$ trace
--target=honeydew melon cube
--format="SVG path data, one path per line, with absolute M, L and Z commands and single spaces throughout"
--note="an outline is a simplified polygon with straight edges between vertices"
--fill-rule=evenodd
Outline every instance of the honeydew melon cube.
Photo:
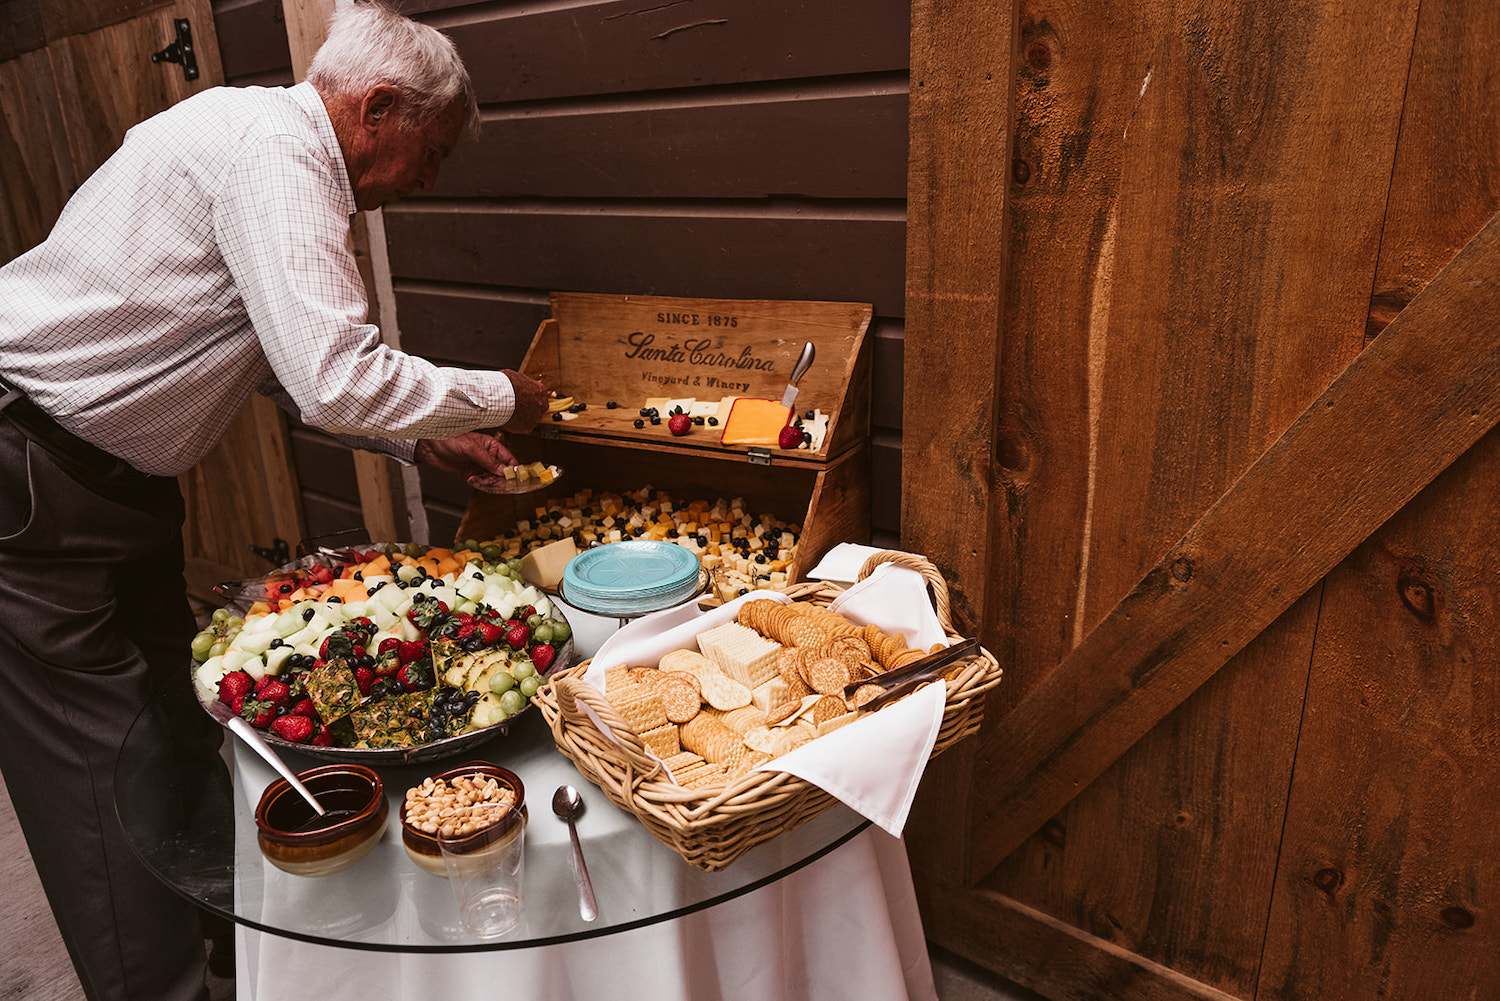
M 315 648 L 321 645 L 321 641 L 325 633 L 325 628 L 315 620 L 304 625 L 302 629 L 284 638 L 286 643 L 293 646 L 310 645 Z
M 522 588 L 517 596 L 517 604 L 524 605 L 530 604 L 534 605 L 538 599 L 540 592 L 533 586 L 528 585 Z
M 417 567 L 413 565 L 404 563 L 395 568 L 395 575 L 398 580 L 409 583 L 416 578 L 421 575 Z
M 413 623 L 409 620 L 403 617 L 399 623 L 399 635 L 402 640 L 410 642 L 414 642 L 419 641 L 424 638 L 421 630 Z
M 432 588 L 429 592 L 433 598 L 443 602 L 450 610 L 454 609 L 458 596 L 458 592 L 450 586 L 445 585 Z
M 367 591 L 372 592 L 381 585 L 390 585 L 395 579 L 391 574 L 374 574 L 363 576 L 363 583 Z
M 367 607 L 367 613 L 380 631 L 389 632 L 394 628 L 400 617 L 378 602 L 370 602 Z
M 367 602 L 361 601 L 343 602 L 343 617 L 346 622 L 355 618 L 364 617 L 369 616 L 368 606 Z
M 487 589 L 484 581 L 470 577 L 459 585 L 456 590 L 461 595 L 471 601 L 482 601 Z
M 284 638 L 297 632 L 306 626 L 301 609 L 297 605 L 279 614 L 274 618 L 274 628 L 277 634 Z
M 272 639 L 276 637 L 275 630 L 254 630 L 242 629 L 236 640 L 234 645 L 237 650 L 251 655 L 263 655 L 269 650 Z
M 293 649 L 293 652 L 304 657 L 311 657 L 316 658 L 318 655 L 318 647 L 310 643 L 296 645 Z
M 259 660 L 259 656 L 240 649 L 229 649 L 222 655 L 221 662 L 225 674 L 243 669 L 250 660 Z
M 224 667 L 222 654 L 211 657 L 200 665 L 195 672 L 195 677 L 199 685 L 208 689 L 216 690 L 219 683 L 227 672 Z
M 398 610 L 403 604 L 408 602 L 408 597 L 405 590 L 394 586 L 388 586 L 381 589 L 373 595 L 372 600 L 390 611 L 400 614 Z
M 282 673 L 287 661 L 293 653 L 293 647 L 284 644 L 268 650 L 265 655 L 265 673 L 275 675 Z

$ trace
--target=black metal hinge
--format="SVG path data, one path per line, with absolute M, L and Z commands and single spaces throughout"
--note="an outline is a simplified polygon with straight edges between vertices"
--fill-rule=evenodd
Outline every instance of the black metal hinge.
M 199 72 L 193 48 L 190 23 L 188 19 L 178 18 L 173 20 L 178 38 L 162 50 L 151 55 L 152 63 L 170 62 L 182 65 L 184 79 L 190 81 L 197 79 Z

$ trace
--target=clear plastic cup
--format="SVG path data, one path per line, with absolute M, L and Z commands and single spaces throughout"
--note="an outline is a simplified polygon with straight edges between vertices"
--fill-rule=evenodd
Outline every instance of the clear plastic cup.
M 452 887 L 464 928 L 479 938 L 496 938 L 511 932 L 519 923 L 523 912 L 522 881 L 526 819 L 525 810 L 514 811 L 501 821 L 472 833 L 447 835 L 439 833 L 437 837 L 448 879 Z

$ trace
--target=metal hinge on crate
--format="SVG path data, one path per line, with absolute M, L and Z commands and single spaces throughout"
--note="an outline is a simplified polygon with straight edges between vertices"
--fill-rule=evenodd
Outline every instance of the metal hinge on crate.
M 749 447 L 747 453 L 747 459 L 750 464 L 769 466 L 772 464 L 771 452 L 768 448 L 754 447 Z

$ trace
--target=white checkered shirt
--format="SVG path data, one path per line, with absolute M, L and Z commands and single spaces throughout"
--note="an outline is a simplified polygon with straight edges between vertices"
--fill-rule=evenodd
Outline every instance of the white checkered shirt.
M 347 239 L 354 197 L 339 146 L 323 103 L 309 84 L 286 88 L 215 88 L 190 98 L 130 130 L 121 148 L 73 195 L 47 241 L 0 269 L 0 375 L 79 437 L 152 474 L 174 475 L 189 469 L 217 443 L 252 392 L 267 393 L 315 427 L 409 462 L 418 438 L 438 438 L 507 422 L 513 413 L 514 395 L 505 375 L 441 367 L 383 345 L 376 327 L 366 322 L 367 298 Z

